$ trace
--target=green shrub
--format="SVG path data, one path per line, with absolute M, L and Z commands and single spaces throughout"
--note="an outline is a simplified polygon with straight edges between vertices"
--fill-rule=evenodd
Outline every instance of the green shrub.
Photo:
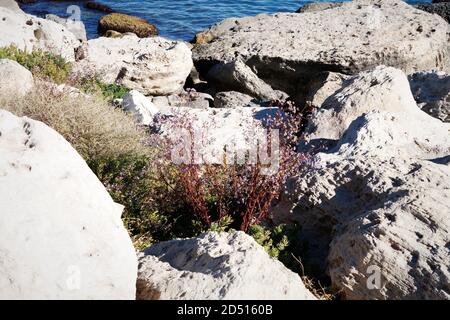
M 130 90 L 125 87 L 120 85 L 114 84 L 106 84 L 98 80 L 97 82 L 97 86 L 98 86 L 102 94 L 105 99 L 110 100 L 118 99 L 122 99 L 129 91 Z
M 217 232 L 229 232 L 233 230 L 231 227 L 231 226 L 233 222 L 232 218 L 230 216 L 226 216 L 217 221 L 212 223 L 211 226 L 208 231 Z
M 14 46 L 0 48 L 0 58 L 14 60 L 32 72 L 34 76 L 43 79 L 52 81 L 59 84 L 66 81 L 72 69 L 72 65 L 60 56 L 40 50 L 35 50 L 31 52 L 26 52 Z
M 252 225 L 249 229 L 248 233 L 254 238 L 256 242 L 262 246 L 268 253 L 271 256 L 278 259 L 278 258 L 285 257 L 289 255 L 288 250 L 290 245 L 290 241 L 289 237 L 293 235 L 293 232 L 285 225 L 280 225 L 276 226 L 271 229 L 268 229 L 260 225 Z
M 160 184 L 149 165 L 151 158 L 148 154 L 136 153 L 123 154 L 116 157 L 100 158 L 91 159 L 88 163 L 93 171 L 103 183 L 115 201 L 125 206 L 123 217 L 124 222 L 135 244 L 138 249 L 143 249 L 151 244 L 155 241 L 155 236 L 164 226 L 167 220 L 164 216 L 159 214 L 158 207 L 154 196 L 158 191 Z
M 116 99 L 121 99 L 130 91 L 126 87 L 116 84 L 106 84 L 100 80 L 97 74 L 83 75 L 81 76 L 74 74 L 69 81 L 69 84 L 79 89 L 83 92 L 87 94 L 94 95 L 101 95 L 106 101 L 110 102 Z

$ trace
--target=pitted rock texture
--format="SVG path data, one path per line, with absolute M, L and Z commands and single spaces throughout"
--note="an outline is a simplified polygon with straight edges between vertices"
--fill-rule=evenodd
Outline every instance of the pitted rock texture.
M 253 238 L 242 232 L 224 233 L 211 232 L 204 234 L 197 238 L 172 240 L 154 245 L 139 255 L 139 272 L 137 284 L 137 298 L 145 300 L 159 299 L 163 300 L 172 299 L 194 300 L 203 299 L 209 300 L 252 299 L 262 300 L 275 299 L 296 299 L 315 300 L 314 296 L 306 289 L 299 276 L 286 268 L 278 261 L 270 257 L 261 246 L 256 243 Z
M 81 157 L 63 137 L 43 123 L 25 117 L 21 118 L 0 109 L 0 299 L 134 299 L 137 273 L 137 258 L 130 238 L 121 220 L 122 206 L 114 202 L 105 188 Z
M 398 0 L 387 1 L 379 0 L 357 0 L 343 4 L 339 7 L 320 11 L 301 13 L 280 13 L 271 15 L 263 14 L 252 17 L 227 19 L 196 36 L 198 43 L 192 52 L 198 70 L 204 74 L 217 63 L 227 63 L 241 58 L 263 80 L 274 88 L 292 95 L 302 89 L 308 81 L 314 78 L 319 72 L 326 71 L 354 74 L 381 64 L 398 68 L 407 73 L 430 70 L 443 70 L 448 66 L 450 25 L 439 16 L 429 14 Z

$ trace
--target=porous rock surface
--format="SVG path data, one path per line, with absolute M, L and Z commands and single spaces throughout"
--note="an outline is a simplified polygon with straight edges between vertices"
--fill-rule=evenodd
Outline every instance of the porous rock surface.
M 317 154 L 314 148 L 323 136 L 319 135 L 308 143 L 313 156 L 309 165 L 300 170 L 299 175 L 288 182 L 286 194 L 274 211 L 274 218 L 280 222 L 297 222 L 302 226 L 301 239 L 309 248 L 302 258 L 309 263 L 328 272 L 333 286 L 347 299 L 450 299 L 450 272 L 448 268 L 450 257 L 450 125 L 428 115 L 416 106 L 410 91 L 406 90 L 406 76 L 391 68 L 377 67 L 372 74 L 366 73 L 352 80 L 353 84 L 367 82 L 361 88 L 355 87 L 340 96 L 355 102 L 336 105 L 333 115 L 349 125 L 345 131 L 337 130 L 334 137 L 339 141 L 320 149 Z M 384 73 L 381 83 L 375 84 L 384 94 L 376 93 L 369 88 L 374 75 Z M 332 132 L 333 122 L 326 132 Z
M 119 38 L 109 38 L 103 37 L 96 39 L 90 40 L 84 48 L 83 56 L 75 67 L 76 71 L 81 73 L 92 72 L 97 72 L 105 83 L 116 83 L 138 91 L 145 95 L 168 95 L 181 91 L 193 65 L 191 51 L 185 43 L 166 39 L 161 37 L 139 38 L 131 33 Z
M 53 21 L 48 20 L 25 14 L 21 11 L 12 10 L 0 6 L 0 47 L 5 47 L 13 45 L 22 50 L 31 51 L 34 49 L 39 49 L 53 53 L 53 54 L 60 55 L 68 61 L 75 61 L 75 50 L 80 46 L 80 42 L 77 40 L 76 36 L 65 27 Z
M 0 109 L 0 299 L 134 299 L 137 270 L 137 260 L 131 240 L 121 220 L 122 206 L 114 203 L 107 191 L 82 158 L 63 137 L 42 123 L 25 117 L 21 118 Z
M 327 71 L 354 74 L 381 64 L 396 67 L 407 73 L 429 70 L 443 70 L 448 66 L 450 25 L 439 16 L 429 14 L 398 0 L 387 1 L 379 0 L 356 0 L 331 9 L 302 13 L 280 13 L 269 15 L 263 14 L 252 17 L 230 18 L 197 35 L 197 44 L 193 51 L 194 60 L 199 71 L 204 74 L 217 63 L 228 63 L 241 58 L 263 80 L 274 88 L 292 95 L 300 90 L 320 72 Z
M 171 299 L 196 300 L 200 299 L 213 300 L 247 299 L 262 300 L 287 299 L 299 299 L 314 300 L 315 298 L 304 286 L 300 277 L 285 267 L 278 261 L 270 257 L 261 246 L 256 243 L 253 238 L 242 232 L 224 233 L 209 232 L 197 238 L 174 240 L 153 245 L 139 255 L 139 272 L 137 284 L 137 299 L 152 300 L 158 299 L 165 300 Z
M 337 83 L 343 84 L 336 92 L 324 100 L 322 104 L 315 110 L 307 128 L 308 139 L 322 139 L 339 140 L 350 124 L 353 120 L 367 112 L 374 110 L 423 114 L 418 108 L 411 92 L 409 83 L 407 77 L 401 70 L 390 67 L 383 66 L 379 66 L 371 70 L 366 71 L 345 80 L 338 79 Z M 327 92 L 335 90 L 337 88 L 335 79 L 332 77 L 324 85 L 312 99 L 318 101 L 323 100 L 320 90 Z M 330 87 L 333 89 L 326 89 Z

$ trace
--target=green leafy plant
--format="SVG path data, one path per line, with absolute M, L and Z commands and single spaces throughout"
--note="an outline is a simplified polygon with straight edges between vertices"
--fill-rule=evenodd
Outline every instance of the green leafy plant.
M 130 90 L 125 87 L 117 84 L 106 84 L 102 82 L 99 80 L 97 80 L 97 85 L 99 88 L 102 94 L 107 100 L 122 99 L 129 91 Z
M 271 229 L 266 228 L 260 225 L 252 225 L 249 229 L 248 233 L 254 238 L 256 242 L 262 246 L 267 251 L 269 255 L 277 259 L 284 255 L 284 256 L 288 256 L 287 252 L 289 248 L 290 242 L 289 236 L 292 235 L 292 231 L 285 225 L 278 225 Z
M 112 84 L 107 84 L 102 81 L 96 73 L 91 74 L 87 73 L 82 75 L 78 74 L 73 74 L 69 80 L 68 79 L 69 84 L 79 89 L 83 92 L 87 94 L 94 95 L 99 95 L 103 97 L 106 101 L 110 102 L 116 99 L 122 99 L 129 91 L 129 89 L 123 86 L 114 83 Z
M 233 220 L 230 216 L 224 216 L 219 220 L 215 222 L 212 223 L 211 226 L 208 231 L 217 232 L 229 232 L 233 230 L 231 227 Z
M 72 69 L 71 63 L 65 61 L 64 57 L 47 52 L 38 49 L 31 52 L 28 52 L 21 50 L 14 46 L 0 48 L 0 58 L 14 60 L 32 72 L 34 76 L 43 79 L 52 81 L 59 84 L 66 81 Z

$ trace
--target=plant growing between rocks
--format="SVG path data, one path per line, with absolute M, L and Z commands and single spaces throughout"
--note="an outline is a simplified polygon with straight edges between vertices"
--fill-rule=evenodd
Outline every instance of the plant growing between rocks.
M 68 78 L 72 69 L 71 63 L 65 61 L 63 57 L 47 52 L 40 50 L 33 50 L 32 52 L 28 52 L 21 50 L 14 46 L 0 48 L 0 59 L 9 59 L 17 62 L 29 70 L 36 77 L 46 80 L 52 81 L 58 84 L 64 83 Z
M 37 49 L 30 52 L 21 50 L 14 46 L 0 48 L 0 59 L 9 59 L 17 62 L 33 73 L 33 76 L 41 80 L 52 82 L 59 84 L 64 84 L 72 86 L 79 89 L 84 93 L 96 95 L 101 94 L 107 101 L 111 102 L 116 99 L 122 99 L 130 90 L 116 83 L 108 84 L 102 82 L 94 71 L 90 72 L 86 72 L 83 76 L 72 72 L 72 64 L 66 61 L 63 57 Z
M 83 92 L 90 95 L 101 95 L 107 102 L 112 102 L 116 99 L 122 99 L 130 90 L 124 86 L 113 83 L 108 84 L 103 82 L 95 71 L 86 72 L 82 75 L 75 73 L 71 74 L 67 82 L 70 85 L 79 89 Z
M 189 209 L 188 214 L 193 216 L 201 225 L 200 229 L 207 230 L 227 220 L 228 227 L 248 232 L 251 225 L 256 225 L 270 217 L 270 207 L 278 198 L 288 177 L 295 173 L 306 159 L 305 155 L 297 153 L 295 149 L 298 142 L 298 133 L 301 127 L 302 117 L 293 103 L 289 102 L 274 102 L 280 109 L 275 115 L 269 116 L 264 125 L 267 130 L 274 129 L 278 130 L 269 132 L 279 134 L 279 140 L 278 151 L 272 143 L 267 144 L 269 153 L 277 153 L 279 165 L 277 169 L 270 174 L 265 173 L 265 167 L 258 152 L 256 163 L 250 161 L 250 154 L 246 155 L 245 161 L 236 163 L 233 159 L 223 158 L 223 163 L 196 163 L 192 160 L 188 163 L 174 164 L 174 168 L 177 172 L 176 179 L 177 191 L 181 192 L 180 198 L 184 199 Z M 168 120 L 170 129 L 182 128 L 187 132 L 193 133 L 192 120 L 188 117 L 176 116 Z M 164 146 L 160 150 L 173 150 L 177 144 L 183 143 L 176 137 L 172 140 L 163 135 L 160 141 Z M 194 145 L 185 147 L 194 151 Z M 165 157 L 169 159 L 170 155 L 166 153 Z M 226 226 L 221 228 L 227 230 Z

